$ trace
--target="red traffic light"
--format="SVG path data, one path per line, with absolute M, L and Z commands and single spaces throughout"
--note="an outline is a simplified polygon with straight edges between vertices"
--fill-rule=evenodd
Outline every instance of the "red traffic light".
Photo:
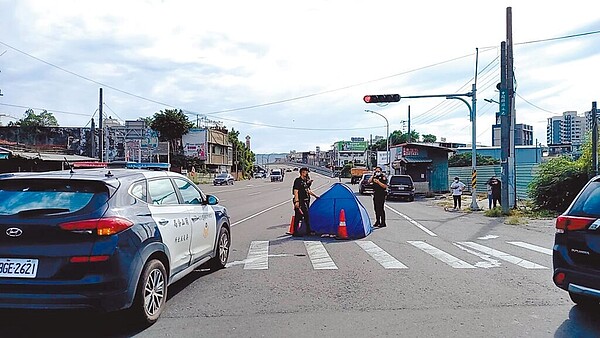
M 383 94 L 381 95 L 364 95 L 363 99 L 365 103 L 384 103 L 395 102 L 399 102 L 401 98 L 399 94 Z

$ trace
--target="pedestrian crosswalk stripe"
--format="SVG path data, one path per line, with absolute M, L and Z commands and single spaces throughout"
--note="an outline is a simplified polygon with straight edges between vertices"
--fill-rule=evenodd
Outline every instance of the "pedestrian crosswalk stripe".
M 357 246 L 358 245 L 374 259 L 379 263 L 386 269 L 403 269 L 408 267 L 396 259 L 371 241 L 356 241 Z
M 523 242 L 517 241 L 508 241 L 507 243 L 514 245 L 531 250 L 549 255 L 552 255 L 552 249 L 550 249 Z
M 498 267 L 502 264 L 496 259 L 491 258 L 490 256 L 465 247 L 457 243 L 453 243 L 455 246 L 462 250 L 478 257 L 483 260 L 474 264 L 477 268 L 491 268 Z
M 244 269 L 263 270 L 268 269 L 268 261 L 269 241 L 252 241 L 248 253 L 247 258 L 244 265 Z
M 515 256 L 510 255 L 501 251 L 490 248 L 473 242 L 458 242 L 458 244 L 466 246 L 473 249 L 508 262 L 512 263 L 527 269 L 546 269 L 548 268 L 537 264 Z
M 476 267 L 449 254 L 425 242 L 421 241 L 408 241 L 408 243 L 431 255 L 437 259 L 449 265 L 454 268 L 467 269 L 472 269 L 476 268 Z
M 320 241 L 304 241 L 304 242 L 308 255 L 315 270 L 334 270 L 338 269 L 338 268 L 329 255 L 327 251 L 323 245 Z

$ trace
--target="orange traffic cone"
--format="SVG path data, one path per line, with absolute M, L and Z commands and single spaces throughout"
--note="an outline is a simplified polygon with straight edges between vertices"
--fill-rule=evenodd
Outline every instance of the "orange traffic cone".
M 294 234 L 294 227 L 295 215 L 292 215 L 289 229 L 287 233 L 287 234 L 292 235 Z
M 345 213 L 344 209 L 341 209 L 340 214 L 340 219 L 338 227 L 338 232 L 337 239 L 348 239 L 347 229 L 346 226 Z

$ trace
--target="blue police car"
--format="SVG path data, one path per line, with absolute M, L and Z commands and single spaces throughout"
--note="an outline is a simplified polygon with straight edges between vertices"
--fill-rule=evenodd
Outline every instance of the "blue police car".
M 215 196 L 205 194 L 193 183 L 184 176 L 170 172 L 133 169 L 78 169 L 57 172 L 0 174 L 0 309 L 94 309 L 103 311 L 123 310 L 144 325 L 154 324 L 164 309 L 168 286 L 203 264 L 217 270 L 227 263 L 231 241 L 230 222 L 226 209 L 219 205 Z

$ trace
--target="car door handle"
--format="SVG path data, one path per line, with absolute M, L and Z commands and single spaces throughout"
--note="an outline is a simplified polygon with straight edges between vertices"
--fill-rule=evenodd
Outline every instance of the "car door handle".
M 192 218 L 191 216 L 191 220 L 194 222 L 195 222 L 201 218 L 198 216 L 193 216 Z
M 163 219 L 157 222 L 161 225 L 166 225 L 169 221 L 165 219 Z

